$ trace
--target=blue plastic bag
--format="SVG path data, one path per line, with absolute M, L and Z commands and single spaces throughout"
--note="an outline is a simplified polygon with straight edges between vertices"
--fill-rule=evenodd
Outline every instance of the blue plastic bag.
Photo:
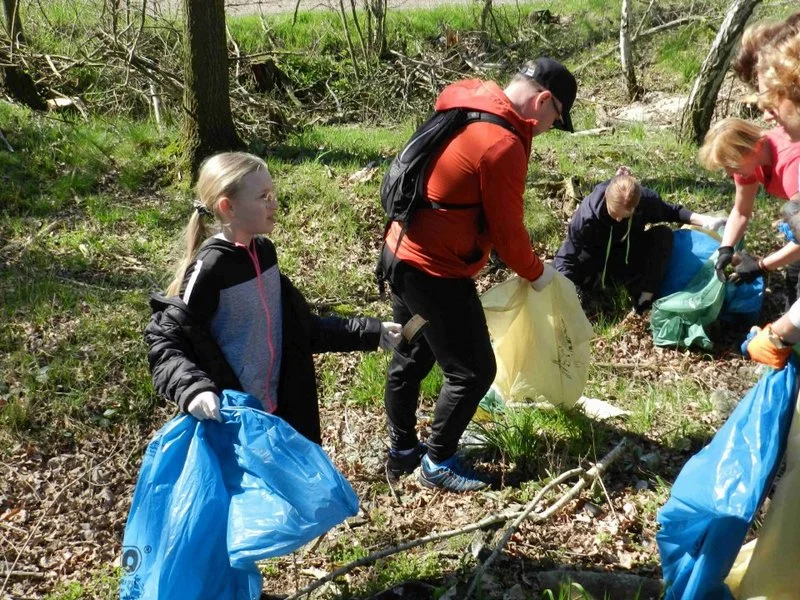
M 670 497 L 657 516 L 661 527 L 656 537 L 662 562 L 663 578 L 667 586 L 666 600 L 710 600 L 732 598 L 724 581 L 735 559 L 755 515 L 769 489 L 784 452 L 797 394 L 797 357 L 793 355 L 784 370 L 767 372 L 744 398 L 708 445 L 688 461 L 673 484 Z
M 243 393 L 226 390 L 222 398 L 222 423 L 197 420 L 184 414 L 171 420 L 154 436 L 145 453 L 123 540 L 121 600 L 179 598 L 183 600 L 259 600 L 263 579 L 254 561 L 291 552 L 357 512 L 359 499 L 319 446 L 307 440 L 282 419 L 261 411 L 258 400 Z
M 719 245 L 719 241 L 707 232 L 693 229 L 684 228 L 673 231 L 673 247 L 670 261 L 660 291 L 660 296 L 667 296 L 683 290 L 700 270 L 703 265 L 712 255 Z M 758 277 L 753 282 L 736 284 L 730 283 L 725 284 L 725 295 L 718 319 L 727 322 L 735 321 L 743 326 L 753 324 L 757 319 L 763 303 L 764 281 L 762 277 Z

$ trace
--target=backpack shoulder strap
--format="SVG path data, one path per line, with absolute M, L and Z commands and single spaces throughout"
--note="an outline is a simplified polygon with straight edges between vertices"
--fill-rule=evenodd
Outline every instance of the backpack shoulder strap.
M 480 111 L 466 111 L 466 124 L 477 121 L 483 121 L 492 123 L 503 127 L 518 136 L 519 134 L 516 129 L 506 120 L 496 114 Z
M 506 120 L 492 113 L 480 111 L 463 111 L 465 116 L 464 127 L 474 122 L 481 121 L 492 123 L 501 126 L 516 135 L 519 135 L 515 128 Z M 428 202 L 424 208 L 455 210 L 459 210 L 472 209 L 480 207 L 481 203 L 460 204 L 456 205 L 433 202 Z

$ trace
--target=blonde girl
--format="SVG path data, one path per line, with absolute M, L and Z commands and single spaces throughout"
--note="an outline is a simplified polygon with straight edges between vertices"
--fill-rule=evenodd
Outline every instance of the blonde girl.
M 265 411 L 281 416 L 311 441 L 320 442 L 318 402 L 312 353 L 390 348 L 399 338 L 400 326 L 370 318 L 320 317 L 312 313 L 300 292 L 279 270 L 274 244 L 266 237 L 275 227 L 277 207 L 276 190 L 265 161 L 250 154 L 228 152 L 209 157 L 201 166 L 196 186 L 196 198 L 185 234 L 186 252 L 165 295 L 154 294 L 151 298 L 152 316 L 145 332 L 154 386 L 159 393 L 176 402 L 180 410 L 201 419 L 221 420 L 219 398 L 222 389 L 242 390 L 259 399 Z
M 723 236 L 716 265 L 717 275 L 722 281 L 727 279 L 726 269 L 733 261 L 734 247 L 741 239 L 752 216 L 755 199 L 761 185 L 769 195 L 783 199 L 798 198 L 798 177 L 800 173 L 800 145 L 793 142 L 782 126 L 765 132 L 755 124 L 736 118 L 728 118 L 717 123 L 706 135 L 699 153 L 700 162 L 709 170 L 723 169 L 735 182 L 735 194 L 734 205 L 729 215 Z M 786 246 L 762 259 L 757 260 L 743 253 L 744 260 L 736 267 L 736 278 L 745 281 L 751 281 L 757 277 L 800 259 L 800 245 L 790 242 Z

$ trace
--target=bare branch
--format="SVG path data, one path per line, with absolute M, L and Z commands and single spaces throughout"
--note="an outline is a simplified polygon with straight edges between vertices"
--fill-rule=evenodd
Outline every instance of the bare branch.
M 620 455 L 627 441 L 623 439 L 611 452 L 587 472 L 580 468 L 573 469 L 562 474 L 546 485 L 528 505 L 525 510 L 518 512 L 501 512 L 490 515 L 479 521 L 457 529 L 433 534 L 383 549 L 341 567 L 289 596 L 284 600 L 296 600 L 311 593 L 326 583 L 344 575 L 359 567 L 371 564 L 382 558 L 408 550 L 431 542 L 438 541 L 484 529 L 491 528 L 515 518 L 514 530 L 525 518 L 530 518 L 535 522 L 544 521 L 571 500 L 584 488 L 602 474 L 608 466 Z M 538 504 L 544 495 L 561 483 L 573 477 L 581 477 L 580 481 L 574 485 L 568 493 L 546 510 L 529 517 L 530 513 Z
M 567 472 L 558 477 L 536 495 L 508 528 L 495 549 L 487 559 L 476 571 L 464 598 L 468 599 L 474 592 L 483 574 L 497 557 L 523 521 L 529 519 L 535 523 L 541 522 L 549 518 L 569 502 L 576 498 L 587 485 L 599 478 L 608 467 L 612 463 L 621 455 L 627 444 L 627 439 L 623 438 L 607 455 L 587 471 L 579 468 Z M 547 491 L 573 476 L 579 476 L 580 480 L 572 486 L 570 490 L 544 511 L 532 513 Z

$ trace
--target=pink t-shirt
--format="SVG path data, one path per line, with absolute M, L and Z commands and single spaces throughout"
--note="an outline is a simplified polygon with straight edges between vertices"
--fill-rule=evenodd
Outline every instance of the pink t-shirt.
M 778 127 L 766 133 L 766 143 L 773 158 L 773 164 L 769 166 L 758 166 L 753 175 L 746 177 L 735 174 L 734 179 L 737 184 L 746 185 L 760 182 L 764 187 L 767 193 L 778 198 L 787 199 L 798 192 L 800 184 L 800 142 L 793 143 L 782 127 Z

